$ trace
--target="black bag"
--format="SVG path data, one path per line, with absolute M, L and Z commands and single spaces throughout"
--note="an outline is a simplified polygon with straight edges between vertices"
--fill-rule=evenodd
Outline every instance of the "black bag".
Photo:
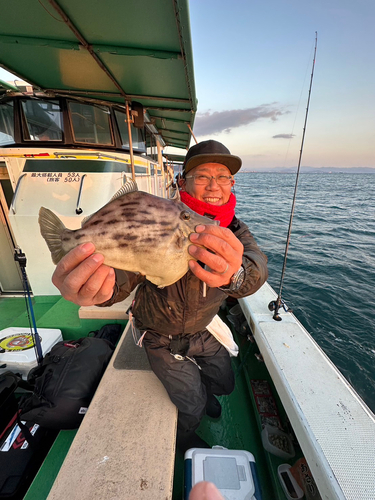
M 18 377 L 8 370 L 0 375 L 0 436 L 1 436 L 10 419 L 14 416 L 18 409 L 17 401 L 15 395 L 15 390 L 18 384 Z
M 21 428 L 16 413 L 9 421 L 0 437 L 0 499 L 15 500 L 19 500 L 23 498 L 32 482 L 52 445 L 57 435 L 57 431 L 45 429 L 41 427 L 33 422 L 24 421 Z M 27 429 L 27 436 L 24 434 Z
M 89 336 L 92 337 L 104 339 L 108 341 L 115 347 L 120 337 L 123 326 L 120 324 L 106 324 L 98 330 L 89 332 Z
M 28 382 L 33 389 L 33 393 L 20 403 L 21 411 L 21 419 L 35 422 L 47 429 L 75 429 L 79 427 L 113 352 L 113 346 L 104 339 L 86 337 L 75 341 L 62 341 L 56 344 L 45 357 L 41 365 L 31 370 L 28 376 Z
M 21 378 L 13 373 L 8 371 L 0 375 L 0 499 L 17 500 L 22 499 L 52 445 L 58 432 L 44 429 L 33 422 L 20 421 L 18 415 L 18 403 L 15 392 L 17 388 L 25 385 Z

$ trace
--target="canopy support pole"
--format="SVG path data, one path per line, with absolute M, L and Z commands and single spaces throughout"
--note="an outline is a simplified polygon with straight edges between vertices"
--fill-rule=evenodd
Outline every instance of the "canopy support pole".
M 132 137 L 131 122 L 129 108 L 129 104 L 127 100 L 126 103 L 126 109 L 127 125 L 128 129 L 129 145 L 130 153 L 131 165 L 132 179 L 135 183 L 135 178 L 134 157 L 133 152 Z

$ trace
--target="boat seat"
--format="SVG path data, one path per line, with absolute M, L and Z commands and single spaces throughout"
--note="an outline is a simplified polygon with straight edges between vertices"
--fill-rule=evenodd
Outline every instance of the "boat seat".
M 68 499 L 93 500 L 114 499 L 135 500 L 139 499 L 152 500 L 166 500 L 172 497 L 177 419 L 177 409 L 171 402 L 161 383 L 150 369 L 145 351 L 134 344 L 129 322 L 105 373 L 51 490 L 47 500 L 64 500 Z
M 127 298 L 120 302 L 116 303 L 109 307 L 87 306 L 81 306 L 78 312 L 79 318 L 84 319 L 102 319 L 119 320 L 128 319 L 127 311 L 129 308 L 134 298 L 136 289 L 127 297 Z

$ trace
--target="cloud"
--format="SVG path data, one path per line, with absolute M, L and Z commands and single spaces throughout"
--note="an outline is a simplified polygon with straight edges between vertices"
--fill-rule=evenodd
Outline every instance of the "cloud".
M 196 135 L 205 136 L 213 134 L 217 134 L 224 131 L 228 133 L 234 128 L 246 125 L 261 119 L 266 119 L 268 118 L 275 121 L 281 116 L 290 112 L 274 106 L 278 103 L 271 103 L 252 108 L 231 110 L 216 112 L 197 113 L 194 128 L 194 132 Z
M 291 139 L 296 136 L 294 135 L 296 134 L 279 134 L 272 137 L 272 138 L 276 139 L 280 138 L 285 139 Z

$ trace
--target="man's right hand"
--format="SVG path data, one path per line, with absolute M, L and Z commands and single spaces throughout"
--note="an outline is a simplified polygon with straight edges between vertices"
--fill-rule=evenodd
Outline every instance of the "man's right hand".
M 217 487 L 211 482 L 204 481 L 196 484 L 192 489 L 189 496 L 189 500 L 224 500 L 223 497 Z
M 85 243 L 75 248 L 62 258 L 58 264 L 52 277 L 53 284 L 57 287 L 64 298 L 80 306 L 88 306 L 103 303 L 111 298 L 115 284 L 115 274 L 114 269 L 104 264 L 104 256 L 100 254 L 95 253 L 95 246 L 91 243 Z

